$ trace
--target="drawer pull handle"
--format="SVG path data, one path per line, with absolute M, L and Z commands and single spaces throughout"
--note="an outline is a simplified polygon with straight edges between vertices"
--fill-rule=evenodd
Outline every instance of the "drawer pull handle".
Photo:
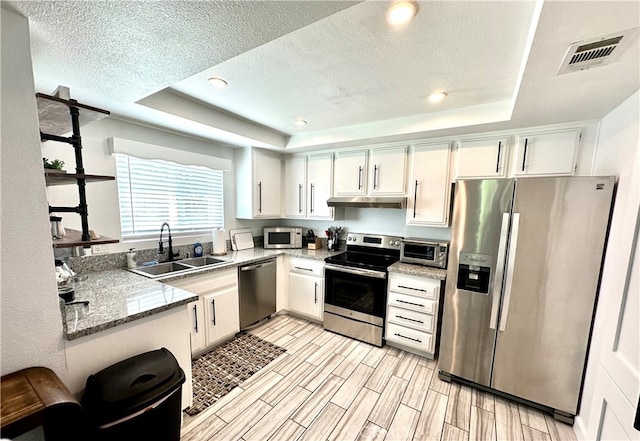
M 410 340 L 420 343 L 422 343 L 422 341 L 418 339 L 413 338 L 402 335 L 398 333 L 395 333 L 394 335 Z
M 414 322 L 422 324 L 424 324 L 424 321 L 419 320 L 406 317 L 399 315 L 397 315 L 398 318 L 411 321 Z
M 400 288 L 412 290 L 422 292 L 427 292 L 427 290 L 423 289 L 415 288 L 402 285 L 397 286 Z
M 296 268 L 294 269 L 308 271 L 312 272 L 313 270 L 314 269 L 299 267 L 297 266 L 293 268 Z
M 396 301 L 399 303 L 409 304 L 410 305 L 422 307 L 424 308 L 425 306 L 426 305 L 410 302 L 399 299 Z

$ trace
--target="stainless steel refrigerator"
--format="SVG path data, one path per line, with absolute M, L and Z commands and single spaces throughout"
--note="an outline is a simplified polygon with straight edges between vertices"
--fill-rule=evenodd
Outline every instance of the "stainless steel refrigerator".
M 577 413 L 615 186 L 615 177 L 554 177 L 457 181 L 444 305 L 439 365 L 440 379 L 475 383 L 545 407 L 558 419 L 571 422 Z

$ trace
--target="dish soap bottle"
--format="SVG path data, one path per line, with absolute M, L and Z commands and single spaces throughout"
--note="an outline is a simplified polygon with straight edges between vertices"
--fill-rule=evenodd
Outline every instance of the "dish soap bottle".
M 203 248 L 201 243 L 197 242 L 194 245 L 194 257 L 201 257 L 203 254 Z

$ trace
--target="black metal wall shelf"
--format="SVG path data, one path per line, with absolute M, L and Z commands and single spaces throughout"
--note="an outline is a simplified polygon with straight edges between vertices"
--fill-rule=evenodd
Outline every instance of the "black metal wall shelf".
M 104 237 L 91 239 L 88 223 L 88 212 L 86 196 L 86 183 L 91 182 L 108 181 L 116 179 L 112 176 L 95 175 L 85 174 L 82 155 L 82 142 L 80 134 L 80 126 L 103 118 L 109 115 L 109 111 L 78 103 L 77 101 L 44 94 L 37 92 L 36 96 L 38 108 L 41 140 L 68 143 L 74 148 L 76 166 L 75 173 L 67 173 L 55 170 L 44 170 L 46 186 L 63 185 L 78 185 L 79 206 L 71 207 L 49 207 L 49 212 L 65 212 L 80 214 L 82 230 L 78 231 L 67 229 L 65 239 L 55 239 L 53 244 L 54 248 L 83 246 L 87 248 L 93 245 L 120 242 L 116 239 Z M 71 137 L 61 136 L 71 132 Z

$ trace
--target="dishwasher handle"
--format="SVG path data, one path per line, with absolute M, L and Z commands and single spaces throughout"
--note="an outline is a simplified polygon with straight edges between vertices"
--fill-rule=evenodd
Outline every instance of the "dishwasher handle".
M 256 264 L 240 267 L 240 271 L 245 272 L 245 271 L 249 271 L 261 268 L 266 266 L 270 266 L 275 264 L 276 260 L 274 259 L 270 259 L 272 260 L 268 260 L 260 262 Z

